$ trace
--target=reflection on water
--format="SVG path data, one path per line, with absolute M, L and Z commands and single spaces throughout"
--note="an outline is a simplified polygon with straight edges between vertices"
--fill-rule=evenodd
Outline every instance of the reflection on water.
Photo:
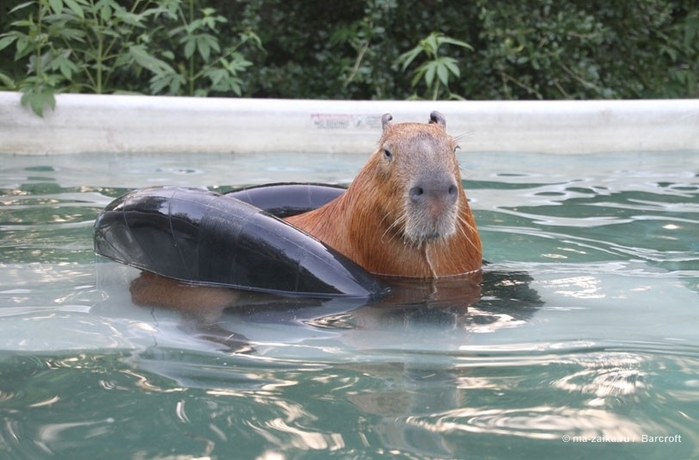
M 337 154 L 297 171 L 298 157 L 201 156 L 195 166 L 187 156 L 89 156 L 52 158 L 10 158 L 0 166 L 0 440 L 1 458 L 257 459 L 394 458 L 693 458 L 699 451 L 699 339 L 696 326 L 699 285 L 699 157 L 695 154 L 643 154 L 588 157 L 526 156 L 463 157 L 467 184 L 489 262 L 480 278 L 466 278 L 419 284 L 392 280 L 391 295 L 368 306 L 347 300 L 269 303 L 229 311 L 210 322 L 188 322 L 175 312 L 135 307 L 126 290 L 134 272 L 114 264 L 97 263 L 92 251 L 92 222 L 100 209 L 125 190 L 155 183 L 210 187 L 224 191 L 232 186 L 287 180 L 347 182 L 365 159 Z
M 36 458 L 74 454 L 83 459 L 78 449 L 90 444 L 101 445 L 105 453 L 127 452 L 117 441 L 126 437 L 135 448 L 128 451 L 131 458 L 152 458 L 169 450 L 192 452 L 192 458 L 209 455 L 222 459 L 238 453 L 246 458 L 295 458 L 300 452 L 317 453 L 319 457 L 335 452 L 362 457 L 388 453 L 407 458 L 459 458 L 469 451 L 498 457 L 525 446 L 545 456 L 565 449 L 565 439 L 588 440 L 600 439 L 625 444 L 624 451 L 633 456 L 654 452 L 643 437 L 678 437 L 683 441 L 665 451 L 685 457 L 697 446 L 696 421 L 696 400 L 668 398 L 669 394 L 692 391 L 683 381 L 663 382 L 667 369 L 685 366 L 697 370 L 698 356 L 660 356 L 639 352 L 583 351 L 579 354 L 513 358 L 497 353 L 459 364 L 459 355 L 450 364 L 440 356 L 403 355 L 403 361 L 325 364 L 261 359 L 257 357 L 185 356 L 175 350 L 158 354 L 147 352 L 137 355 L 68 355 L 61 359 L 2 357 L 2 370 L 25 368 L 15 390 L 4 400 L 0 436 L 7 449 Z M 497 358 L 508 358 L 505 366 Z

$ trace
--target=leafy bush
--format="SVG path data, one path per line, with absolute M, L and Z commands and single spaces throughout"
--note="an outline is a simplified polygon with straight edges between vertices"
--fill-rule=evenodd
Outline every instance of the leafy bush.
M 473 63 L 472 71 L 488 83 L 478 98 L 549 99 L 690 97 L 699 96 L 695 78 L 693 83 L 688 80 L 699 72 L 699 40 L 693 40 L 699 30 L 699 13 L 696 6 L 689 8 L 690 2 L 651 0 L 628 2 L 528 0 L 519 2 L 489 2 L 482 0 L 478 18 L 482 25 L 476 45 L 480 59 Z
M 401 65 L 400 56 L 419 45 L 420 41 L 434 32 L 471 45 L 474 51 L 461 47 L 448 47 L 444 56 L 453 58 L 459 69 L 459 78 L 449 79 L 449 91 L 441 92 L 440 97 L 457 94 L 469 99 L 583 99 L 608 98 L 698 97 L 697 76 L 699 72 L 699 6 L 695 1 L 641 0 L 634 2 L 609 2 L 598 0 L 473 0 L 462 2 L 411 0 L 365 0 L 361 2 L 343 0 L 321 3 L 309 0 L 291 2 L 254 0 L 241 3 L 250 17 L 262 18 L 255 26 L 269 54 L 248 73 L 250 94 L 261 97 L 367 99 L 406 99 L 414 95 L 413 72 Z M 417 93 L 430 98 L 434 95 L 423 87 Z
M 255 34 L 248 32 L 239 34 L 237 41 L 225 47 L 220 44 L 218 26 L 228 21 L 211 8 L 196 8 L 194 0 L 134 0 L 128 8 L 113 0 L 38 0 L 21 4 L 11 10 L 8 14 L 25 14 L 25 18 L 11 23 L 11 30 L 0 36 L 0 50 L 14 45 L 14 62 L 27 62 L 28 73 L 16 82 L 9 75 L 3 74 L 4 85 L 23 91 L 22 103 L 28 103 L 37 114 L 41 115 L 45 106 L 55 105 L 54 95 L 59 92 L 115 93 L 119 92 L 203 96 L 211 94 L 242 95 L 242 82 L 240 75 L 251 64 L 237 49 L 248 41 L 261 46 Z
M 446 43 L 464 48 L 473 49 L 468 43 L 445 36 L 441 33 L 433 32 L 427 37 L 420 41 L 416 47 L 398 57 L 397 62 L 401 64 L 401 68 L 404 72 L 418 56 L 424 54 L 428 58 L 415 71 L 411 86 L 415 89 L 423 79 L 432 100 L 437 100 L 444 89 L 449 99 L 464 99 L 449 91 L 449 82 L 452 77 L 459 78 L 460 72 L 457 59 L 447 56 L 440 55 L 439 48 Z
M 639 0 L 635 2 L 611 2 L 599 0 L 472 0 L 454 3 L 444 0 L 335 0 L 321 3 L 314 0 L 71 0 L 36 0 L 11 8 L 0 0 L 0 12 L 8 11 L 0 20 L 0 86 L 9 89 L 19 89 L 37 112 L 50 103 L 55 92 L 136 92 L 149 94 L 245 96 L 254 97 L 364 99 L 450 98 L 487 99 L 562 99 L 699 97 L 699 7 L 694 0 Z

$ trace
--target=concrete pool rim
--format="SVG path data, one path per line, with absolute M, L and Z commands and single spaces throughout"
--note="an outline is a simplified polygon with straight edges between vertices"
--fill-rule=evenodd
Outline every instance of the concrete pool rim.
M 293 153 L 371 153 L 380 134 L 380 116 L 391 112 L 395 121 L 427 121 L 431 110 L 438 110 L 445 114 L 449 133 L 460 138 L 464 150 L 471 152 L 507 152 L 573 154 L 652 151 L 656 152 L 699 151 L 699 99 L 661 100 L 517 101 L 361 101 L 167 97 L 157 96 L 58 94 L 55 111 L 48 108 L 42 119 L 20 104 L 21 93 L 0 91 L 0 154 L 53 154 L 121 152 L 146 153 L 243 153 L 266 152 Z

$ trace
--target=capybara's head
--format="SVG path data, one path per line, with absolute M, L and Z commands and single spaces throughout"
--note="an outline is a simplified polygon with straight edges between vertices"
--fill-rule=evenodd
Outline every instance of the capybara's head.
M 403 239 L 406 243 L 418 245 L 450 237 L 456 232 L 460 200 L 466 200 L 462 187 L 459 167 L 455 154 L 457 143 L 446 131 L 446 121 L 441 113 L 435 111 L 430 114 L 429 123 L 391 123 L 392 116 L 386 113 L 382 118 L 383 132 L 377 149 L 364 169 L 374 190 L 370 192 L 374 204 L 381 206 L 388 232 Z

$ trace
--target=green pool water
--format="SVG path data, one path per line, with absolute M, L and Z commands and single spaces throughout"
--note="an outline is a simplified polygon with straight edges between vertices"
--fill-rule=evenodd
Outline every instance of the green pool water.
M 127 284 L 136 272 L 92 254 L 92 225 L 101 208 L 129 189 L 155 185 L 186 185 L 224 191 L 234 187 L 282 181 L 348 183 L 367 158 L 354 155 L 132 155 L 2 156 L 0 173 L 0 459 L 366 459 L 381 458 L 478 459 L 509 458 L 682 459 L 699 457 L 699 151 L 571 156 L 524 154 L 460 154 L 464 181 L 481 233 L 487 265 L 480 299 L 464 310 L 453 295 L 435 302 L 417 297 L 383 305 L 311 304 L 278 310 L 248 308 L 225 313 L 216 326 L 244 338 L 249 351 L 244 354 L 202 335 L 174 312 L 133 306 Z

